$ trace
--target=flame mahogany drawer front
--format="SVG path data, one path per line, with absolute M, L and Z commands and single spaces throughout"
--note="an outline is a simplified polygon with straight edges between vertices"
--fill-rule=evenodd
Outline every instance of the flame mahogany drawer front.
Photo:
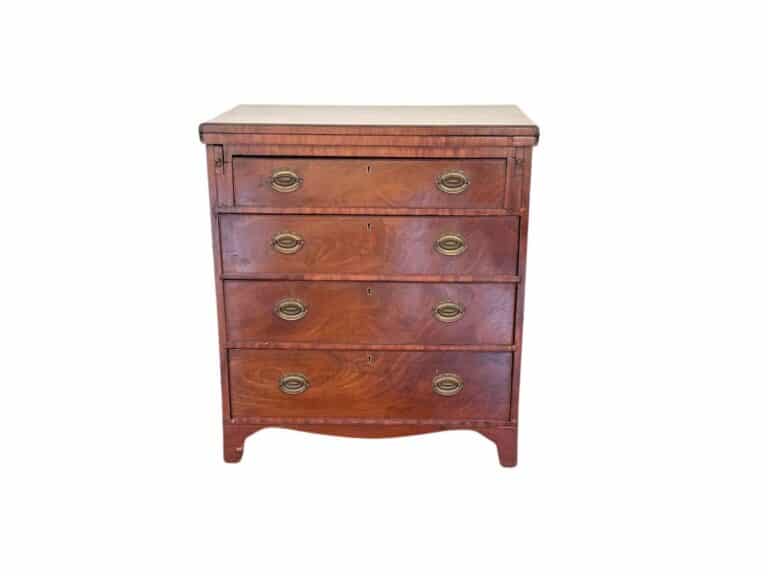
M 343 207 L 378 208 L 384 207 L 453 208 L 502 208 L 506 173 L 506 159 L 433 159 L 427 160 L 391 159 L 269 158 L 237 156 L 232 159 L 235 204 L 242 206 L 283 207 Z
M 247 436 L 270 425 L 311 432 L 364 437 L 386 437 L 455 429 L 476 430 L 496 443 L 502 465 L 513 466 L 517 463 L 517 424 L 531 157 L 539 130 L 517 107 L 330 107 L 240 106 L 199 127 L 207 154 L 218 306 L 225 461 L 239 462 Z
M 324 343 L 459 345 L 486 344 L 512 345 L 515 284 L 404 283 L 398 282 L 287 282 L 237 281 L 231 280 L 224 283 L 228 338 L 232 341 L 258 341 Z
M 395 419 L 480 419 L 503 420 L 508 417 L 510 395 L 511 353 L 447 352 L 236 350 L 230 352 L 232 412 L 235 416 L 316 418 Z M 281 382 L 299 389 L 306 385 L 304 392 L 285 393 L 277 383 Z
M 223 266 L 224 273 L 267 274 L 381 274 L 404 275 L 514 275 L 517 270 L 517 243 L 518 221 L 517 217 L 408 217 L 340 216 L 267 216 L 227 214 L 220 217 Z

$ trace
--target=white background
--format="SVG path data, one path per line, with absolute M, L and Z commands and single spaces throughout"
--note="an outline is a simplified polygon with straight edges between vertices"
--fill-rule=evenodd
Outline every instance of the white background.
M 0 16 L 2 156 L 0 432 L 3 470 L 0 476 L 0 571 L 6 574 L 378 574 L 766 574 L 768 424 L 766 234 L 766 22 L 757 2 L 386 2 L 155 2 L 21 2 L 5 3 Z M 241 465 L 222 463 L 215 304 L 204 153 L 197 124 L 238 103 L 353 104 L 517 103 L 540 125 L 543 137 L 534 155 L 519 467 L 501 469 L 492 443 L 471 431 L 372 441 L 267 430 L 249 438 Z

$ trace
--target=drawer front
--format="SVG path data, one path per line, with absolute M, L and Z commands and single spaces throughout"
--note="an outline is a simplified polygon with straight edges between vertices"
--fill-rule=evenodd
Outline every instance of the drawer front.
M 344 207 L 375 208 L 398 207 L 431 208 L 502 208 L 506 175 L 506 159 L 407 160 L 403 159 L 328 159 L 257 157 L 235 157 L 233 161 L 235 205 L 280 208 L 298 207 Z
M 275 350 L 231 350 L 230 355 L 230 372 L 232 411 L 234 417 L 364 418 L 463 419 L 507 420 L 509 416 L 510 402 L 511 353 L 449 352 L 375 352 L 353 351 L 338 352 Z
M 471 344 L 512 344 L 515 284 L 459 284 L 376 282 L 343 282 L 225 281 L 225 296 L 228 338 L 234 341 L 254 340 L 276 342 L 449 345 Z
M 515 274 L 517 267 L 518 217 L 380 217 L 358 216 L 264 216 L 223 213 L 220 217 L 223 273 L 267 274 L 296 274 L 319 273 L 329 274 L 478 275 Z

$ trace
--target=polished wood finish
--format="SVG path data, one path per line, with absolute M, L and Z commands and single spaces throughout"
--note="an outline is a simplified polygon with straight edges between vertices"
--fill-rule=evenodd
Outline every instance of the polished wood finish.
M 330 134 L 341 133 L 353 133 L 366 135 L 391 134 L 423 134 L 428 136 L 445 133 L 466 135 L 493 134 L 538 135 L 538 128 L 517 106 L 509 105 L 493 106 L 332 106 L 240 105 L 199 126 L 204 142 L 206 134 L 258 133 Z
M 246 416 L 401 419 L 441 419 L 450 420 L 479 419 L 504 420 L 507 416 L 510 397 L 511 354 L 500 353 L 452 352 L 400 352 L 253 350 L 231 350 L 230 355 L 232 413 L 234 417 Z M 455 396 L 447 397 L 433 393 L 433 378 L 440 373 L 458 373 L 465 382 L 463 389 Z M 277 386 L 282 375 L 296 373 L 304 375 L 309 382 L 309 388 L 301 394 L 287 395 Z
M 289 342 L 246 340 L 231 340 L 227 342 L 226 347 L 232 349 L 278 349 L 301 350 L 368 350 L 372 351 L 381 350 L 414 351 L 466 351 L 489 352 L 514 352 L 516 349 L 515 345 L 507 344 L 387 344 L 335 343 Z
M 388 207 L 384 208 L 326 207 L 310 207 L 296 206 L 282 207 L 260 206 L 221 206 L 216 209 L 219 214 L 283 214 L 308 215 L 317 214 L 340 215 L 374 215 L 391 216 L 400 215 L 443 216 L 503 216 L 513 214 L 510 210 L 499 208 L 405 208 Z
M 199 127 L 207 152 L 219 323 L 225 461 L 239 462 L 247 436 L 265 427 L 275 426 L 308 432 L 375 438 L 458 429 L 476 430 L 497 444 L 501 464 L 513 467 L 517 461 L 517 427 L 532 146 L 538 142 L 539 129 L 515 107 L 315 107 L 243 106 Z M 456 195 L 440 191 L 436 181 L 443 172 L 461 170 L 471 185 Z M 435 251 L 436 239 L 457 234 L 467 248 L 450 257 Z M 292 170 L 302 181 L 292 192 L 279 192 L 294 181 L 282 176 L 273 188 L 273 174 L 280 169 Z M 289 237 L 273 249 L 273 236 L 287 231 L 301 236 L 301 245 L 296 251 Z M 462 305 L 441 308 L 448 321 L 439 321 L 432 310 L 442 301 Z M 283 318 L 274 312 L 276 303 L 295 298 L 281 309 Z M 463 180 L 457 176 L 448 184 L 459 187 Z M 449 242 L 442 246 L 449 252 L 457 247 Z
M 517 464 L 517 430 L 515 426 L 503 421 L 483 420 L 451 421 L 410 421 L 399 419 L 376 420 L 332 419 L 251 419 L 254 423 L 246 423 L 244 419 L 235 419 L 237 423 L 225 423 L 223 438 L 224 460 L 230 463 L 239 462 L 242 458 L 245 440 L 251 435 L 266 427 L 277 427 L 305 432 L 362 438 L 385 438 L 414 435 L 455 430 L 470 430 L 478 432 L 493 442 L 497 447 L 500 462 L 503 466 L 512 467 Z
M 228 281 L 224 283 L 227 314 L 227 339 L 241 342 L 250 341 L 311 343 L 402 344 L 448 345 L 453 344 L 512 344 L 516 284 L 471 284 L 352 282 L 272 282 Z M 288 298 L 301 300 L 307 307 L 306 315 L 297 320 L 282 320 L 273 309 L 278 302 Z M 454 302 L 464 307 L 464 313 L 457 321 L 445 323 L 435 317 L 434 307 L 443 302 Z
M 517 462 L 517 426 L 504 425 L 502 426 L 481 428 L 477 430 L 496 444 L 500 462 L 503 466 L 510 467 L 516 466 Z
M 225 214 L 220 215 L 223 273 L 252 273 L 295 274 L 307 271 L 330 274 L 429 275 L 492 275 L 504 273 L 515 274 L 517 269 L 518 217 L 491 217 L 481 220 L 469 217 L 436 218 L 353 216 L 272 216 Z M 289 255 L 278 253 L 272 247 L 272 238 L 285 231 L 300 235 L 306 243 L 299 252 Z M 458 256 L 446 256 L 435 251 L 434 243 L 448 233 L 461 235 L 466 242 L 466 250 Z
M 405 208 L 503 208 L 506 167 L 506 159 L 434 159 L 424 160 L 402 159 L 351 159 L 269 158 L 237 156 L 232 159 L 235 202 L 236 206 L 254 206 L 274 208 L 308 207 L 329 207 L 333 209 L 345 207 L 365 209 L 394 207 Z M 442 192 L 436 183 L 441 175 L 453 171 L 461 171 L 470 181 L 465 191 L 457 193 Z M 282 170 L 290 170 L 301 178 L 301 185 L 293 192 L 276 191 L 272 185 L 272 175 Z

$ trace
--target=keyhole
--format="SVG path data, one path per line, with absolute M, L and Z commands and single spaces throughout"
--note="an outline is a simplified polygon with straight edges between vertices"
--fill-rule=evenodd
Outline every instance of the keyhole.
M 371 172 L 371 167 L 369 164 L 367 167 L 367 173 L 370 174 Z
M 367 361 L 369 365 L 373 365 L 375 359 L 373 354 L 368 354 L 367 357 Z
M 372 231 L 373 228 L 372 223 L 368 222 L 366 227 L 369 232 Z
M 369 287 L 366 290 L 367 295 L 369 296 L 373 296 L 374 292 L 373 288 Z

